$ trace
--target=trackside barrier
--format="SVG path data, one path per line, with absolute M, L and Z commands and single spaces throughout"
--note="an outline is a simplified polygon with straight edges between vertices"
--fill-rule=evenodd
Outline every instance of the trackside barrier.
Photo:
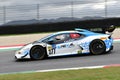
M 75 28 L 81 28 L 85 29 L 98 28 L 97 30 L 102 30 L 104 32 L 108 26 L 109 27 L 110 25 L 119 26 L 120 26 L 120 18 L 110 18 L 108 19 L 103 19 L 93 20 L 77 21 L 70 21 L 66 22 L 68 21 L 63 22 L 53 23 L 45 23 L 43 24 L 39 23 L 24 25 L 12 25 L 4 26 L 0 26 L 0 35 L 7 34 L 18 34 L 33 33 L 47 32 L 60 31 L 69 30 L 73 30 Z

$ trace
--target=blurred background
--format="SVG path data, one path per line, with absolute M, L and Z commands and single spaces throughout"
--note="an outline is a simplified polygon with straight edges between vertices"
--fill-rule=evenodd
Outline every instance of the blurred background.
M 120 17 L 120 8 L 119 3 L 120 5 L 120 0 L 84 0 L 74 1 L 66 0 L 65 2 L 55 1 L 55 0 L 52 2 L 45 0 L 46 1 L 36 2 L 36 4 L 34 0 L 32 3 L 32 1 L 28 4 L 23 1 L 20 1 L 24 3 L 20 3 L 16 1 L 16 3 L 12 3 L 8 2 L 5 3 L 5 0 L 3 5 L 1 0 L 0 11 L 0 25 L 4 25 L 21 24 L 30 24 L 39 22 L 40 23 L 57 22 L 67 21 L 80 20 L 98 19 L 108 18 L 119 17 Z

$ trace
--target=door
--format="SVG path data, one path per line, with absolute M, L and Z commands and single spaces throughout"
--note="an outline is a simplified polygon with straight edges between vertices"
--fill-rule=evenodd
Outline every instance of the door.
M 78 44 L 78 40 L 80 37 L 80 35 L 78 34 L 73 33 L 75 34 L 72 33 L 71 35 L 71 33 L 67 34 L 69 33 L 65 33 L 63 34 L 59 34 L 55 35 L 48 39 L 48 44 L 50 44 L 50 47 L 48 48 L 50 48 L 48 52 L 50 56 L 51 55 L 62 55 L 75 54 L 81 51 L 81 49 L 79 45 Z
M 64 55 L 69 53 L 70 54 L 72 50 L 71 49 L 73 46 L 74 48 L 73 42 L 69 41 L 70 39 L 70 35 L 67 33 L 63 33 L 65 34 L 59 34 L 55 35 L 50 38 L 49 38 L 47 43 L 51 45 L 52 46 L 48 48 L 50 48 L 49 51 L 49 55 Z

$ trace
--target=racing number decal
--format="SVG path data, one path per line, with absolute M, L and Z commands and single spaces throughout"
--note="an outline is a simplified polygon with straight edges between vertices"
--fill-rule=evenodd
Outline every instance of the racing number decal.
M 49 46 L 48 48 L 49 54 L 55 54 L 56 47 L 54 46 Z

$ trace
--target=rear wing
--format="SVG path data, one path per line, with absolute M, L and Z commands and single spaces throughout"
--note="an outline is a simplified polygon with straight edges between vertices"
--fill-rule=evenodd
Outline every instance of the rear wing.
M 115 29 L 116 27 L 114 25 L 110 25 L 112 26 L 104 27 L 94 28 L 86 29 L 93 32 L 102 33 L 106 34 L 107 33 L 111 34 Z

